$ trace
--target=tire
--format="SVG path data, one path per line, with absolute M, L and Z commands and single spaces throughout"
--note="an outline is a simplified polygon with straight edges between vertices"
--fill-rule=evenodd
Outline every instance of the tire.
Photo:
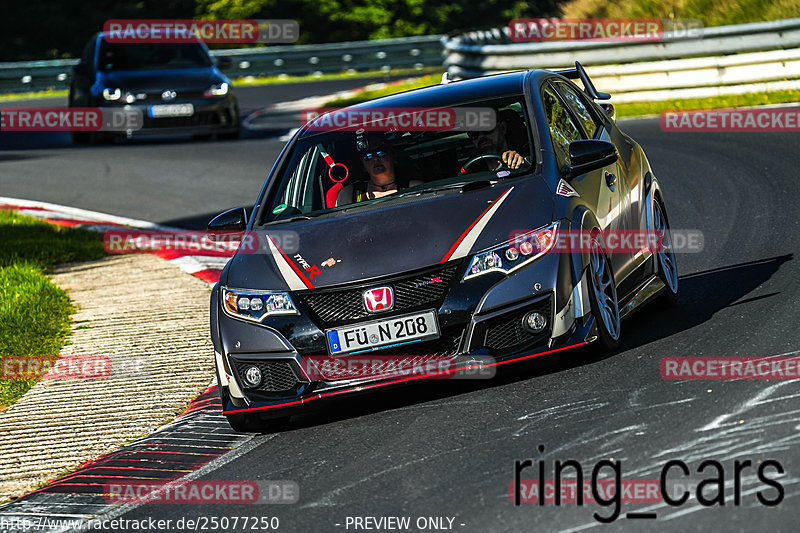
M 594 235 L 590 249 L 589 272 L 589 296 L 592 314 L 595 320 L 599 343 L 605 352 L 613 352 L 618 348 L 620 335 L 620 317 L 617 294 L 612 270 L 606 254 L 600 245 L 598 238 Z
M 660 233 L 663 237 L 661 249 L 656 253 L 654 258 L 657 274 L 665 284 L 665 288 L 661 301 L 670 306 L 676 305 L 678 301 L 678 275 L 677 264 L 673 248 L 670 229 L 666 211 L 660 200 L 654 201 L 653 218 L 654 230 Z
M 237 129 L 233 132 L 226 133 L 217 135 L 217 139 L 223 141 L 229 141 L 238 140 L 241 135 L 241 127 L 237 126 Z
M 236 130 L 232 132 L 221 134 L 217 134 L 217 139 L 221 141 L 227 141 L 238 140 L 241 135 L 241 121 L 239 117 L 239 109 L 236 105 L 231 112 L 232 116 L 232 120 L 235 124 Z

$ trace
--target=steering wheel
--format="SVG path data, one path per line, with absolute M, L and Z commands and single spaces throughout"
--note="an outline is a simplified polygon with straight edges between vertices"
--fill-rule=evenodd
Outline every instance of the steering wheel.
M 501 168 L 505 163 L 503 161 L 501 156 L 496 154 L 485 154 L 474 157 L 465 163 L 461 168 L 460 173 L 463 174 L 467 173 L 467 169 L 474 164 L 479 161 L 486 160 L 497 160 L 499 164 L 492 170 L 497 170 Z

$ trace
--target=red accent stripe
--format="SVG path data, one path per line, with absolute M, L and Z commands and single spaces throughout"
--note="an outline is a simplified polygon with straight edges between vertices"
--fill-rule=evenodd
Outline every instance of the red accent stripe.
M 392 381 L 359 386 L 348 389 L 320 394 L 307 398 L 275 405 L 242 409 L 223 411 L 223 414 L 259 411 L 302 404 L 314 400 L 337 395 L 346 394 L 351 392 L 386 386 L 415 380 L 424 379 L 436 376 L 455 373 L 458 369 L 448 370 L 394 380 Z M 579 343 L 543 352 L 528 355 L 505 361 L 492 363 L 484 366 L 488 367 L 497 366 L 563 351 L 589 344 L 585 340 Z
M 508 189 L 503 193 L 484 210 L 460 236 L 448 251 L 440 262 L 440 263 L 444 263 L 448 261 L 456 249 L 467 235 L 472 229 L 483 217 L 510 189 Z
M 307 288 L 311 289 L 315 288 L 311 282 L 305 275 L 301 269 L 294 264 L 277 244 L 271 236 L 267 235 L 270 240 L 275 246 L 283 257 L 298 275 L 306 286 Z

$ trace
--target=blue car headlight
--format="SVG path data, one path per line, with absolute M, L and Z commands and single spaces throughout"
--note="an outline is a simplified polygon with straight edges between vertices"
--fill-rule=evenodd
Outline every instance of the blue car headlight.
M 268 292 L 233 289 L 222 287 L 223 308 L 228 315 L 260 323 L 266 316 L 299 314 L 287 292 Z
M 104 99 L 108 101 L 116 101 L 120 99 L 123 93 L 120 88 L 104 88 L 102 94 Z
M 223 82 L 218 84 L 214 84 L 205 91 L 204 96 L 206 98 L 210 97 L 223 96 L 227 94 L 229 90 L 229 83 Z
M 474 255 L 462 280 L 467 280 L 477 276 L 491 272 L 500 272 L 504 274 L 508 274 L 534 261 L 554 248 L 557 240 L 557 232 L 558 222 L 529 232 L 518 235 L 503 244 Z

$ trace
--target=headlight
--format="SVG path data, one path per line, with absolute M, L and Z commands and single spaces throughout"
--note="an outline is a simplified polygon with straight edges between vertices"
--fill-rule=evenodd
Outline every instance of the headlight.
M 230 289 L 222 287 L 223 307 L 226 313 L 232 316 L 256 322 L 260 322 L 263 318 L 273 315 L 282 315 L 299 314 L 292 302 L 288 293 L 284 292 L 264 292 Z
M 118 88 L 113 89 L 105 88 L 102 93 L 105 100 L 111 101 L 115 101 L 120 99 L 122 95 L 122 91 Z
M 557 223 L 526 233 L 518 235 L 513 239 L 499 246 L 479 253 L 474 256 L 463 278 L 465 280 L 490 272 L 499 272 L 508 274 L 520 268 L 537 259 L 552 249 L 556 243 Z
M 204 97 L 223 96 L 227 94 L 229 89 L 229 84 L 225 82 L 213 85 L 204 93 Z

